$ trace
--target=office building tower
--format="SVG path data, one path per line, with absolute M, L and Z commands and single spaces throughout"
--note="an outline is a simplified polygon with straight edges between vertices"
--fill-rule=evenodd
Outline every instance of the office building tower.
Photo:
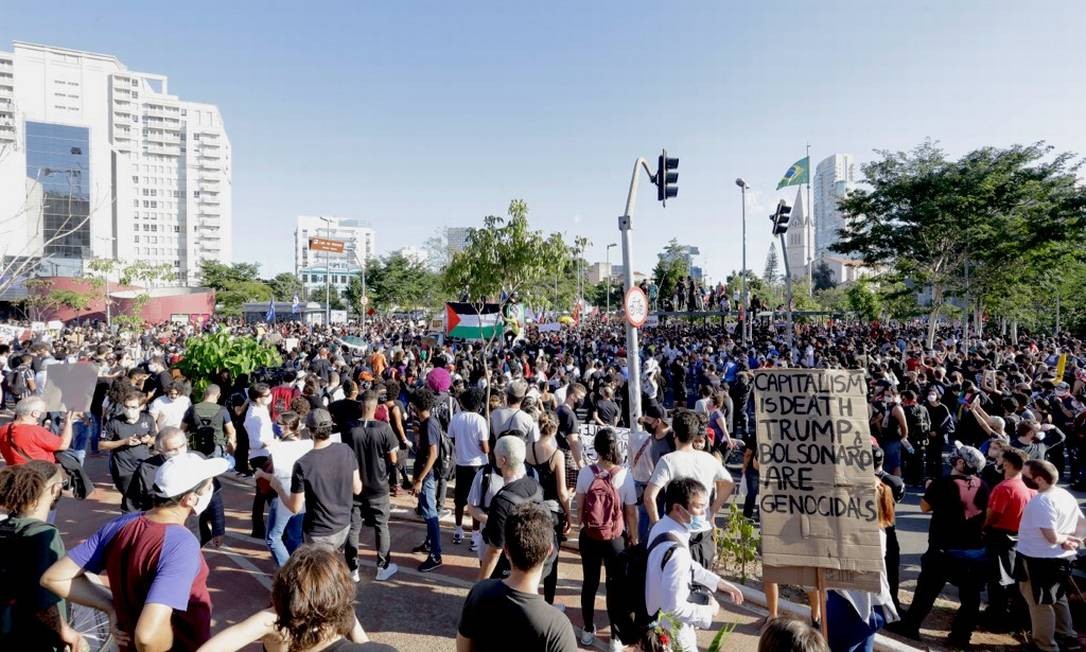
M 141 261 L 172 267 L 176 272 L 167 284 L 198 285 L 200 263 L 205 260 L 229 263 L 231 254 L 231 147 L 217 106 L 183 100 L 169 92 L 167 76 L 133 71 L 113 56 L 15 41 L 12 53 L 0 52 L 0 254 L 6 262 L 22 258 L 32 260 L 30 275 L 82 276 L 89 259 L 114 258 L 127 263 Z
M 815 258 L 830 254 L 829 248 L 838 241 L 838 230 L 844 226 L 844 216 L 836 203 L 856 186 L 855 177 L 855 166 L 853 158 L 850 154 L 834 154 L 821 161 L 816 168 L 813 190 L 814 194 Z

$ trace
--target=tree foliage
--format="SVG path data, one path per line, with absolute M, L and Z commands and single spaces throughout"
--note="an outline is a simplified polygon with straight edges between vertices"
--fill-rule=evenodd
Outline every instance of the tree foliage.
M 769 250 L 767 254 L 763 279 L 770 285 L 775 285 L 779 283 L 781 279 L 780 268 L 780 262 L 777 251 L 775 242 L 771 242 Z
M 812 273 L 812 280 L 815 291 L 820 291 L 834 288 L 837 284 L 834 279 L 832 270 L 824 261 L 820 261 L 815 267 Z
M 271 288 L 273 296 L 276 301 L 292 301 L 296 295 L 300 301 L 304 295 L 304 285 L 294 273 L 284 272 L 277 275 L 266 283 Z
M 932 345 L 936 323 L 954 295 L 991 301 L 1008 293 L 1011 285 L 1030 282 L 1028 271 L 1008 262 L 1051 260 L 1067 247 L 1081 251 L 1086 238 L 1086 191 L 1075 182 L 1078 166 L 1067 153 L 1053 156 L 1051 148 L 1040 143 L 1003 149 L 988 147 L 976 150 L 952 161 L 929 140 L 910 152 L 878 152 L 882 158 L 862 166 L 868 188 L 853 191 L 838 203 L 847 217 L 834 251 L 863 258 L 869 264 L 881 266 L 921 287 L 930 288 L 928 345 Z M 971 272 L 966 285 L 967 262 Z
M 200 396 L 207 384 L 213 380 L 220 371 L 228 371 L 233 379 L 242 374 L 249 374 L 261 367 L 272 368 L 278 367 L 282 361 L 277 351 L 272 347 L 262 343 L 250 336 L 233 336 L 224 329 L 190 338 L 186 342 L 184 355 L 179 367 L 186 377 L 193 380 L 195 393 Z
M 657 285 L 660 298 L 670 298 L 674 293 L 679 283 L 689 275 L 689 263 L 684 246 L 680 245 L 677 239 L 672 238 L 658 256 L 658 261 L 653 271 L 653 281 Z
M 393 253 L 381 259 L 368 261 L 366 272 L 366 294 L 372 306 L 379 310 L 411 309 L 419 307 L 432 307 L 438 299 L 439 275 L 424 264 L 406 257 L 399 253 Z M 362 287 L 360 275 L 351 278 L 344 297 L 352 310 L 358 311 L 361 305 Z

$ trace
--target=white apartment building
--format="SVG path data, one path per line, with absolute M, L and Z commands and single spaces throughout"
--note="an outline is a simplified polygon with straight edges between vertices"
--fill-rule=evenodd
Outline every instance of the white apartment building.
M 308 295 L 315 289 L 324 289 L 326 282 L 325 275 L 330 274 L 329 284 L 341 293 L 348 286 L 350 277 L 361 272 L 364 262 L 376 256 L 375 234 L 374 230 L 358 220 L 329 216 L 298 216 L 295 234 L 295 273 L 302 282 Z M 310 237 L 343 241 L 344 253 L 334 253 L 310 250 L 309 245 Z
M 838 200 L 844 197 L 848 192 L 856 187 L 854 159 L 851 154 L 834 154 L 821 161 L 817 166 L 814 181 L 814 218 L 815 232 L 814 245 L 816 258 L 832 254 L 828 248 L 838 241 L 838 230 L 844 226 L 845 219 L 837 204 Z
M 85 262 L 93 258 L 115 258 L 126 262 L 143 261 L 174 266 L 177 284 L 198 285 L 201 260 L 231 261 L 231 147 L 217 106 L 187 101 L 169 93 L 167 76 L 133 71 L 113 56 L 15 41 L 12 53 L 0 52 L 0 257 L 30 257 L 37 263 L 35 274 L 83 275 Z

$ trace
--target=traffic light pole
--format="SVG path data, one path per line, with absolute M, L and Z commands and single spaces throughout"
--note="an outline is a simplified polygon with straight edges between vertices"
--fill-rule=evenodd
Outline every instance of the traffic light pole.
M 641 368 L 639 356 L 639 331 L 630 324 L 628 317 L 624 315 L 626 319 L 626 340 L 628 376 L 628 395 L 630 410 L 630 432 L 641 432 L 641 426 L 639 422 L 641 415 Z M 618 218 L 618 224 L 621 235 L 621 242 L 624 270 L 624 296 L 634 286 L 633 267 L 633 250 L 631 234 L 633 213 L 635 206 L 639 167 L 643 167 L 651 178 L 652 174 L 644 158 L 639 158 L 634 166 L 624 214 Z
M 787 337 L 786 341 L 789 351 L 789 360 L 790 364 L 794 364 L 796 360 L 796 353 L 794 350 L 794 331 L 793 318 L 792 295 L 792 285 L 791 276 L 784 234 L 779 235 L 781 251 L 785 253 L 784 257 L 785 277 L 785 299 L 786 303 Z

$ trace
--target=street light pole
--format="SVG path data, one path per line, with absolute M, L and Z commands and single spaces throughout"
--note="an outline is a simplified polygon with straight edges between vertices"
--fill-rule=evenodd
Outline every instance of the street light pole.
M 606 266 L 607 270 L 606 287 L 606 314 L 609 315 L 610 311 L 610 296 L 612 272 L 609 260 L 610 254 L 610 250 L 615 247 L 617 247 L 617 243 L 611 243 L 606 246 Z
M 326 245 L 325 250 L 325 286 L 326 291 L 325 300 L 326 305 L 325 314 L 325 324 L 326 328 L 331 328 L 330 309 L 330 280 L 331 276 L 330 261 L 330 254 Z M 331 219 L 323 216 L 319 218 L 326 224 L 326 236 L 329 241 L 332 238 L 331 229 Z
M 751 320 L 748 298 L 747 275 L 746 244 L 747 244 L 745 210 L 745 192 L 749 187 L 743 178 L 736 178 L 735 183 L 741 188 L 742 216 L 742 269 L 741 274 L 742 294 L 741 299 L 744 316 L 741 338 L 744 345 L 748 342 L 748 326 Z
M 638 432 L 642 429 L 639 422 L 641 415 L 641 387 L 638 330 L 632 326 L 627 317 L 625 326 L 628 372 L 628 394 L 630 410 L 630 432 Z M 634 288 L 632 240 L 630 234 L 635 203 L 639 166 L 644 168 L 647 174 L 652 175 L 644 158 L 639 158 L 634 165 L 624 214 L 618 218 L 622 249 L 624 269 L 624 294 Z

